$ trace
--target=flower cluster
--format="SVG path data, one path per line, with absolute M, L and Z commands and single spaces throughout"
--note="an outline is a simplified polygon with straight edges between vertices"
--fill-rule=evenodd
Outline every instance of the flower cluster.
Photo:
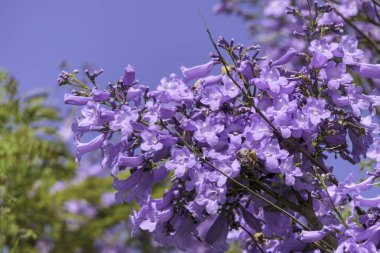
M 351 40 L 347 37 L 341 48 L 341 52 L 346 52 L 345 61 L 356 62 L 358 58 L 362 58 L 366 62 L 378 62 L 380 55 L 380 46 L 377 44 L 380 39 L 380 4 L 374 0 L 340 0 L 308 1 L 273 0 L 269 1 L 263 0 L 249 0 L 245 1 L 237 0 L 221 0 L 215 7 L 215 13 L 232 14 L 239 16 L 248 23 L 253 36 L 254 41 L 261 43 L 267 55 L 272 58 L 275 59 L 284 53 L 291 47 L 301 52 L 307 50 L 310 40 L 318 33 L 329 39 L 333 34 L 328 33 L 345 34 L 358 39 L 359 40 Z M 379 89 L 380 83 L 376 80 L 369 82 L 364 79 L 360 81 L 366 84 L 362 86 L 368 90 L 376 88 Z M 356 51 L 351 51 L 356 49 L 358 42 L 362 50 Z M 322 2 L 326 3 L 323 5 L 317 5 Z M 298 61 L 291 62 L 297 65 Z
M 354 77 L 380 79 L 380 65 L 364 63 L 362 50 L 357 48 L 358 41 L 353 37 L 336 33 L 334 29 L 323 30 L 324 25 L 304 19 L 307 49 L 302 51 L 292 48 L 272 62 L 259 55 L 259 46 L 248 47 L 220 38 L 214 45 L 216 50 L 208 63 L 190 68 L 181 65 L 182 78 L 174 74 L 162 79 L 160 85 L 153 91 L 136 81 L 134 67 L 128 66 L 125 70 L 123 77 L 103 90 L 91 79 L 94 85 L 90 88 L 75 77 L 76 72 L 60 74 L 60 83 L 80 87 L 73 94 L 65 95 L 65 103 L 82 107 L 81 113 L 72 125 L 78 162 L 84 154 L 101 149 L 103 154 L 102 165 L 111 171 L 114 178 L 113 187 L 117 190 L 116 199 L 119 203 L 137 202 L 139 207 L 130 218 L 133 224 L 132 235 L 140 229 L 151 232 L 157 242 L 184 250 L 222 252 L 227 250 L 231 241 L 237 241 L 246 252 L 376 252 L 380 247 L 380 197 L 367 198 L 361 193 L 372 187 L 380 176 L 380 150 L 379 125 L 373 121 L 380 97 L 370 93 L 364 93 L 362 87 L 356 85 Z M 334 168 L 324 164 L 329 153 L 355 164 L 370 158 L 374 168 L 363 182 L 355 183 L 351 174 L 341 183 L 334 177 Z M 318 16 L 329 15 L 332 10 L 329 5 L 316 5 L 312 7 Z M 152 196 L 152 188 L 159 184 L 168 187 L 159 199 Z M 127 171 L 129 175 L 126 179 L 118 178 L 119 171 Z M 209 73 L 219 67 L 221 72 L 213 75 Z M 290 15 L 300 12 L 289 10 Z M 287 64 L 295 61 L 303 64 Z

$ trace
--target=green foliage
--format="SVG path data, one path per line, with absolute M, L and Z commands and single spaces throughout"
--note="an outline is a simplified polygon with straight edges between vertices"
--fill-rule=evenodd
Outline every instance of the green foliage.
M 13 252 L 34 252 L 34 244 L 38 238 L 44 234 L 45 226 L 51 223 L 56 218 L 58 206 L 54 204 L 54 200 L 48 191 L 56 181 L 71 177 L 74 173 L 75 165 L 73 158 L 65 144 L 59 138 L 56 131 L 51 125 L 59 120 L 59 116 L 57 110 L 43 104 L 46 95 L 39 95 L 21 100 L 18 94 L 18 86 L 16 80 L 1 71 L 0 78 L 0 187 L 0 214 L 1 218 L 0 225 L 0 249 L 6 248 Z

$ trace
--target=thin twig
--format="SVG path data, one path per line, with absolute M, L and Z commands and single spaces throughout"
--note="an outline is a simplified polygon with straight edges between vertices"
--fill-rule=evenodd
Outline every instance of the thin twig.
M 339 16 L 350 26 L 357 32 L 365 39 L 368 41 L 378 54 L 380 54 L 380 49 L 375 41 L 370 37 L 366 34 L 360 29 L 351 21 L 343 16 L 337 9 L 334 9 L 334 12 Z
M 252 239 L 254 242 L 256 246 L 259 250 L 260 252 L 265 253 L 265 252 L 261 247 L 259 244 L 259 243 L 254 236 L 255 235 L 251 235 L 253 234 L 249 232 L 246 228 L 241 225 L 238 226 L 243 229 Z

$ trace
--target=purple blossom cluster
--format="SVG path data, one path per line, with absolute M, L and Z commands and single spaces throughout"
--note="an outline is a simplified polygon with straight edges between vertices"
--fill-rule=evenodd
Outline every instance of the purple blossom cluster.
M 208 63 L 190 68 L 180 66 L 183 78 L 174 74 L 164 78 L 154 91 L 135 80 L 135 69 L 131 66 L 127 67 L 122 78 L 114 83 L 109 83 L 107 89 L 101 89 L 92 77 L 93 88 L 76 79 L 76 73 L 61 72 L 59 83 L 79 87 L 65 97 L 65 103 L 82 107 L 81 112 L 72 125 L 78 161 L 87 153 L 101 149 L 103 156 L 101 164 L 112 172 L 117 203 L 137 203 L 139 207 L 131 214 L 132 236 L 140 229 L 151 232 L 158 243 L 196 252 L 225 252 L 234 240 L 246 252 L 377 252 L 380 248 L 380 195 L 369 199 L 362 194 L 377 183 L 380 176 L 380 127 L 374 119 L 380 99 L 375 93 L 366 93 L 356 80 L 360 78 L 380 79 L 380 65 L 367 63 L 357 38 L 337 32 L 314 20 L 333 15 L 331 5 L 310 5 L 310 17 L 304 19 L 304 50 L 291 48 L 273 61 L 260 56 L 258 46 L 247 47 L 221 38 L 216 43 L 211 39 L 215 49 Z M 341 183 L 334 177 L 334 168 L 325 165 L 330 153 L 353 164 L 368 160 L 373 168 L 362 183 L 354 182 L 352 173 Z M 290 7 L 286 1 L 270 1 L 277 8 L 267 9 L 268 15 L 278 16 L 278 8 Z M 154 197 L 151 190 L 157 185 L 168 187 L 161 197 Z M 126 171 L 129 175 L 125 180 L 118 177 L 119 171 Z M 301 11 L 294 9 L 288 11 L 291 19 Z
M 313 33 L 321 33 L 328 38 L 335 35 L 327 33 L 335 33 L 343 35 L 347 35 L 342 43 L 342 47 L 340 52 L 347 52 L 343 59 L 347 63 L 357 62 L 361 57 L 366 62 L 377 63 L 380 55 L 380 47 L 378 42 L 380 41 L 380 4 L 375 0 L 318 0 L 314 1 L 310 0 L 305 1 L 301 0 L 273 0 L 269 1 L 263 0 L 221 0 L 215 7 L 215 12 L 221 14 L 231 14 L 239 16 L 248 23 L 254 40 L 262 45 L 266 55 L 274 59 L 279 57 L 283 54 L 291 47 L 300 52 L 307 50 L 309 47 L 310 39 L 316 35 Z M 368 90 L 380 87 L 379 80 L 374 80 L 367 82 L 364 78 L 364 87 Z M 356 49 L 358 42 L 362 50 L 356 51 L 350 51 Z M 299 64 L 299 61 L 294 61 L 290 64 Z M 352 36 L 359 40 L 351 40 Z

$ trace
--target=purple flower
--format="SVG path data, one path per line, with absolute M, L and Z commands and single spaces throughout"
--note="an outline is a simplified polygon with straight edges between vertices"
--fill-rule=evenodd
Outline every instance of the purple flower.
M 363 51 L 359 49 L 357 49 L 358 42 L 355 37 L 347 36 L 343 36 L 338 48 L 334 53 L 335 56 L 342 57 L 342 59 L 344 64 L 356 64 L 363 56 Z
M 242 206 L 241 205 L 240 209 L 242 213 L 244 220 L 250 227 L 256 231 L 260 231 L 261 229 L 261 221 L 252 214 L 252 213 Z
M 263 121 L 259 116 L 255 115 L 254 115 L 251 120 L 251 124 L 246 127 L 244 131 L 246 138 L 250 141 L 258 141 L 273 134 L 272 131 L 265 121 Z
M 215 75 L 211 75 L 204 78 L 199 79 L 194 85 L 195 88 L 201 87 L 206 88 L 209 86 L 211 86 L 219 83 L 222 79 L 222 75 L 218 75 L 214 76 Z
M 240 170 L 240 163 L 236 160 L 235 160 L 231 162 L 227 160 L 220 161 L 222 159 L 218 159 L 214 156 L 210 156 L 208 153 L 207 157 L 209 157 L 215 161 L 214 164 L 217 168 L 228 176 L 232 178 L 236 177 L 239 174 Z M 217 187 L 221 187 L 225 185 L 227 180 L 227 177 L 218 172 L 214 171 L 215 173 L 214 172 L 215 177 L 213 178 L 210 177 L 209 180 L 213 182 L 217 182 Z
M 200 166 L 200 163 L 197 163 L 194 167 L 193 169 L 189 170 L 189 179 L 186 183 L 185 185 L 187 191 L 191 191 L 195 189 L 200 192 L 201 191 L 203 190 L 206 185 L 205 183 L 207 180 L 205 177 L 205 172 L 204 168 Z
M 361 76 L 365 78 L 367 78 L 380 79 L 380 64 L 371 64 L 361 63 L 357 65 L 359 66 L 353 66 L 353 69 Z
M 367 157 L 374 159 L 378 162 L 380 162 L 380 138 L 376 138 L 373 143 L 369 150 L 367 152 Z
M 94 131 L 101 129 L 103 124 L 105 124 L 113 120 L 114 118 L 114 112 L 100 107 L 100 105 L 92 102 L 89 102 L 81 111 L 81 117 L 77 118 L 77 122 L 72 124 L 72 128 L 75 133 L 79 135 L 81 135 L 86 132 L 92 130 L 96 130 Z
M 194 79 L 197 79 L 202 78 L 208 75 L 212 69 L 215 63 L 214 61 L 209 61 L 208 63 L 201 65 L 196 66 L 189 68 L 187 68 L 182 65 L 181 64 L 180 69 L 184 77 L 184 80 L 187 81 Z
M 152 232 L 156 229 L 157 223 L 159 222 L 157 218 L 157 211 L 155 203 L 151 201 L 149 201 L 149 203 L 141 208 L 137 214 L 134 210 L 132 216 L 131 214 L 131 219 L 133 226 L 137 228 L 137 227 L 147 231 Z
M 338 186 L 342 189 L 341 190 L 342 194 L 346 194 L 350 192 L 356 192 L 354 193 L 359 194 L 363 191 L 368 189 L 372 187 L 372 184 L 375 178 L 375 176 L 371 176 L 369 177 L 365 180 L 359 183 L 353 183 L 352 181 L 353 177 L 353 173 L 349 173 L 351 174 L 344 180 L 345 181 Z
M 125 139 L 133 132 L 133 124 L 138 118 L 138 112 L 130 107 L 131 106 L 124 105 L 119 109 L 115 110 L 115 120 L 110 123 L 110 128 L 115 131 L 120 130 L 122 134 Z
M 315 242 L 320 240 L 323 239 L 326 234 L 326 232 L 322 230 L 320 231 L 307 231 L 303 230 L 301 233 L 301 237 L 300 240 L 304 242 Z
M 111 95 L 109 91 L 105 91 L 97 89 L 98 88 L 93 88 L 91 94 L 91 95 L 93 98 L 93 100 L 97 101 L 102 102 L 106 101 L 110 99 Z
M 379 196 L 372 198 L 365 198 L 361 196 L 358 196 L 354 198 L 355 204 L 358 206 L 375 207 L 380 208 L 380 194 Z
M 256 78 L 254 82 L 255 85 L 259 88 L 263 90 L 268 90 L 274 93 L 274 94 L 278 94 L 283 86 L 286 86 L 288 82 L 286 78 L 282 76 L 280 76 L 280 74 L 277 68 L 273 67 L 274 68 L 264 67 L 260 75 L 260 78 Z
M 218 122 L 217 121 L 216 119 L 212 119 L 208 118 L 204 121 L 199 120 L 195 122 L 197 130 L 194 133 L 194 138 L 198 141 L 203 143 L 207 143 L 211 146 L 218 144 L 218 139 L 219 139 L 217 135 L 218 134 L 224 130 L 224 126 Z
M 205 238 L 205 242 L 206 242 L 212 246 L 215 251 L 219 251 L 217 250 L 223 251 L 227 250 L 228 247 L 226 241 L 229 227 L 227 221 L 226 217 L 222 214 L 220 214 L 210 228 Z
M 280 172 L 279 163 L 278 159 L 286 159 L 288 156 L 288 151 L 282 149 L 281 150 L 277 140 L 273 140 L 265 139 L 260 143 L 260 148 L 257 152 L 257 156 L 261 159 L 265 161 L 265 167 L 268 171 L 276 173 Z
M 251 62 L 247 60 L 245 60 L 240 63 L 238 70 L 246 79 L 247 80 L 251 80 L 249 79 L 253 78 L 253 66 Z
M 124 180 L 120 180 L 116 177 L 114 177 L 113 187 L 118 191 L 115 196 L 115 199 L 117 203 L 121 204 L 125 201 L 124 200 L 123 196 L 125 192 L 129 191 L 134 187 L 139 184 L 141 180 L 144 173 L 143 173 L 142 169 L 138 169 L 130 175 L 127 179 Z
M 132 85 L 135 80 L 135 68 L 133 66 L 129 65 L 127 65 L 127 67 L 125 69 L 123 79 L 123 83 L 124 87 L 126 87 Z
M 354 85 L 350 85 L 346 87 L 346 96 L 342 96 L 337 93 L 335 93 L 331 92 L 330 95 L 332 99 L 337 105 L 342 106 L 351 106 L 353 114 L 356 116 L 360 116 L 361 114 L 361 110 L 369 109 L 370 105 L 371 102 L 369 97 L 364 94 L 363 95 L 363 91 L 362 87 L 355 87 Z
M 151 186 L 156 183 L 162 180 L 162 177 L 167 177 L 166 169 L 162 165 L 160 167 L 151 171 L 144 171 L 144 169 L 138 169 L 131 174 L 128 178 L 124 180 L 120 180 L 116 177 L 114 177 L 113 187 L 118 191 L 115 196 L 116 202 L 122 204 L 125 200 L 125 202 L 130 203 L 137 200 L 140 204 L 145 202 L 149 198 L 149 194 L 151 190 Z
M 65 94 L 64 97 L 64 102 L 65 104 L 74 105 L 82 106 L 87 104 L 88 102 L 92 100 L 92 97 L 76 96 L 78 95 Z
M 281 94 L 273 100 L 273 106 L 268 108 L 266 112 L 267 114 L 272 116 L 275 120 L 282 121 L 286 121 L 289 117 L 297 108 L 297 101 L 295 100 L 289 101 L 289 95 L 283 93 Z
M 326 101 L 322 99 L 317 99 L 313 97 L 309 97 L 307 100 L 307 104 L 302 108 L 302 110 L 305 114 L 309 116 L 310 123 L 315 126 L 319 124 L 323 119 L 326 119 L 330 117 L 331 113 L 330 111 L 325 109 L 326 103 Z
M 133 86 L 128 88 L 128 91 L 126 95 L 126 101 L 130 101 L 129 102 L 133 101 L 135 105 L 135 106 L 139 106 L 141 103 L 141 99 L 142 95 L 144 95 L 148 88 L 147 87 L 143 85 L 138 85 L 140 86 Z
M 77 157 L 77 158 L 78 163 L 81 159 L 81 156 L 85 154 L 86 153 L 96 150 L 100 148 L 104 145 L 105 145 L 108 134 L 102 133 L 97 136 L 90 141 L 85 143 L 79 142 L 79 140 L 76 141 L 75 145 Z
M 380 222 L 377 222 L 372 226 L 366 229 L 351 229 L 348 239 L 341 241 L 338 247 L 335 252 L 341 253 L 348 252 L 378 252 L 378 248 L 377 246 L 380 240 Z
M 220 106 L 223 101 L 223 95 L 218 86 L 217 87 L 209 88 L 208 87 L 205 91 L 205 95 L 201 100 L 202 103 L 210 106 L 210 109 L 214 111 L 219 109 Z
M 169 78 L 165 78 L 167 77 L 161 79 L 161 84 L 157 87 L 157 91 L 150 93 L 154 96 L 157 97 L 160 102 L 165 103 L 179 102 L 179 103 L 183 101 L 190 102 L 192 103 L 194 98 L 193 94 L 183 81 L 174 74 L 172 74 Z
M 339 35 L 340 24 L 332 24 L 321 27 L 317 24 L 313 32 L 307 25 L 299 26 L 302 21 L 297 15 L 303 15 L 308 21 L 309 7 L 305 4 L 295 9 L 289 8 L 288 13 L 297 14 L 280 18 L 286 25 L 281 25 L 278 20 L 272 20 L 257 29 L 277 29 L 279 33 L 289 34 L 296 30 L 300 44 L 294 39 L 281 40 L 282 45 L 271 48 L 273 63 L 260 56 L 257 46 L 246 47 L 233 41 L 219 40 L 220 50 L 230 50 L 233 64 L 229 65 L 233 77 L 226 75 L 224 70 L 217 76 L 208 76 L 216 61 L 191 68 L 180 67 L 187 81 L 199 79 L 192 88 L 174 74 L 162 79 L 156 90 L 148 91 L 148 87 L 136 85 L 134 68 L 128 67 L 123 79 L 104 90 L 96 88 L 83 90 L 80 97 L 66 97 L 68 102 L 82 106 L 81 114 L 71 128 L 75 131 L 78 160 L 82 154 L 101 148 L 103 157 L 102 165 L 113 171 L 116 203 L 136 201 L 138 210 L 132 214 L 133 234 L 139 229 L 150 231 L 158 243 L 196 252 L 203 250 L 221 252 L 227 250 L 230 240 L 242 242 L 242 248 L 248 252 L 260 252 L 250 233 L 256 238 L 262 233 L 265 240 L 257 241 L 265 252 L 298 252 L 309 250 L 313 243 L 322 239 L 330 232 L 338 230 L 342 233 L 329 233 L 338 243 L 337 252 L 376 252 L 380 238 L 380 223 L 376 218 L 380 209 L 380 196 L 366 198 L 363 192 L 373 186 L 379 175 L 380 165 L 380 139 L 372 140 L 380 131 L 379 125 L 374 119 L 376 106 L 380 105 L 380 97 L 375 93 L 364 94 L 363 89 L 346 71 L 347 64 L 364 77 L 377 77 L 378 65 L 356 63 L 365 54 L 357 48 L 358 41 L 350 37 Z M 356 183 L 350 175 L 343 183 L 325 178 L 327 189 L 321 186 L 320 178 L 314 176 L 314 168 L 327 176 L 324 170 L 333 174 L 333 167 L 321 168 L 330 153 L 355 164 L 366 157 L 376 159 L 376 167 L 363 182 Z M 281 205 L 281 198 L 297 204 L 304 203 L 300 211 L 283 206 L 287 211 L 312 228 L 316 217 L 323 228 L 319 231 L 304 231 L 282 211 L 274 209 L 270 202 Z M 264 7 L 273 17 L 286 6 L 280 1 L 270 1 L 256 10 L 262 17 Z M 167 188 L 160 199 L 153 199 L 152 188 L 164 179 Z M 318 20 L 323 13 L 334 11 L 329 4 L 320 6 L 318 2 L 311 18 Z M 312 53 L 311 65 L 291 60 L 298 55 L 309 61 L 305 47 L 310 39 L 315 39 L 309 48 Z M 90 142 L 79 142 L 79 138 L 88 132 L 96 133 Z M 343 223 L 333 212 L 350 210 Z M 115 176 L 120 169 L 130 173 L 127 179 L 119 179 Z M 62 74 L 63 84 L 70 84 L 73 74 Z M 240 182 L 267 200 L 256 198 L 252 192 L 235 181 Z M 349 19 L 362 28 L 356 17 Z M 364 11 L 373 6 L 366 3 L 362 7 Z M 304 207 L 309 209 L 311 217 L 302 211 Z M 234 81 L 247 93 L 242 94 Z M 357 206 L 363 206 L 362 213 L 358 213 Z M 286 49 L 290 40 L 294 48 Z M 366 51 L 365 56 L 372 61 L 371 55 Z M 369 17 L 375 17 L 373 8 Z M 110 203 L 109 193 L 105 202 Z M 342 0 L 341 5 L 351 2 Z M 267 9 L 276 5 L 278 9 Z M 274 55 L 287 52 L 280 57 Z M 255 184 L 255 180 L 260 180 L 261 184 Z M 220 57 L 212 54 L 214 60 Z M 331 201 L 338 209 L 332 208 Z M 372 159 L 368 166 L 374 165 Z M 288 26 L 291 19 L 294 24 Z
M 196 240 L 191 240 L 194 239 L 188 236 L 194 233 L 195 225 L 193 221 L 190 218 L 186 217 L 179 217 L 176 221 L 174 228 L 176 232 L 175 233 L 172 237 L 172 242 L 170 243 L 176 246 L 180 249 L 184 251 L 186 251 L 189 247 L 190 246 L 192 248 L 196 248 Z
M 301 177 L 303 174 L 299 167 L 295 167 L 294 164 L 293 160 L 293 156 L 290 156 L 284 160 L 281 161 L 280 169 L 281 173 L 285 176 L 285 181 L 286 185 L 291 186 L 295 184 L 295 177 Z
M 309 48 L 310 51 L 314 53 L 313 58 L 311 64 L 311 66 L 318 68 L 322 67 L 327 63 L 329 59 L 333 58 L 333 52 L 336 48 L 337 50 L 338 44 L 336 43 L 328 43 L 326 39 L 323 39 L 319 40 L 314 40 L 311 42 L 311 46 Z
M 118 158 L 118 164 L 119 166 L 132 167 L 137 167 L 142 165 L 144 161 L 144 155 L 140 155 L 135 157 L 129 157 L 121 155 Z
M 291 61 L 294 57 L 294 56 L 298 55 L 298 53 L 296 49 L 292 48 L 290 48 L 285 54 L 278 59 L 272 62 L 272 66 L 276 66 L 283 65 Z
M 285 236 L 289 237 L 289 233 L 291 230 L 291 222 L 287 215 L 282 214 L 284 213 L 269 211 L 264 212 L 261 214 L 261 218 L 263 221 L 262 231 L 264 235 L 268 237 L 273 235 L 280 236 Z M 279 227 L 278 224 L 282 224 Z
M 225 190 L 224 188 L 214 187 L 210 185 L 209 185 L 203 189 L 203 191 L 198 192 L 198 194 L 195 198 L 195 202 L 200 205 L 205 206 L 207 212 L 211 215 L 216 214 L 219 208 L 219 206 L 225 202 Z
M 176 144 L 177 140 L 177 138 L 170 135 L 169 135 L 167 131 L 160 131 L 159 127 L 153 126 L 151 126 L 146 129 L 142 131 L 140 135 L 142 139 L 142 142 L 140 146 L 143 151 L 156 153 L 155 152 L 157 151 L 164 150 L 165 147 L 170 147 L 175 144 Z M 159 154 L 159 151 L 158 153 L 155 154 Z
M 125 143 L 121 142 L 120 142 L 115 145 L 111 143 L 106 143 L 108 144 L 104 145 L 103 152 L 103 158 L 101 162 L 101 165 L 105 168 L 110 169 L 112 175 L 116 175 L 119 171 L 119 167 L 117 163 L 118 158 L 119 156 L 123 151 L 125 147 Z
M 141 134 L 141 139 L 142 137 L 143 141 L 141 144 L 141 149 L 144 151 L 157 151 L 162 149 L 163 148 L 163 144 L 164 143 L 160 142 L 160 137 L 158 132 L 154 131 L 152 131 L 144 130 Z
M 330 90 L 335 90 L 339 89 L 341 83 L 342 84 L 346 84 L 351 83 L 353 79 L 352 78 L 350 74 L 346 73 L 346 65 L 342 64 L 337 64 L 333 61 L 329 61 L 326 66 L 326 68 L 321 70 L 321 77 L 327 81 L 327 85 Z
M 228 75 L 223 75 L 222 81 L 223 79 L 223 84 L 220 89 L 226 101 L 233 98 L 237 97 L 240 93 L 240 89 L 237 86 L 231 79 Z M 241 80 L 237 78 L 237 74 L 235 72 L 233 75 L 234 80 L 238 83 L 240 87 L 243 87 L 242 81 L 239 81 Z
M 195 165 L 196 164 L 196 160 L 195 155 L 194 155 L 186 148 L 181 148 L 173 147 L 171 153 L 171 159 L 169 159 L 164 166 L 170 170 L 173 170 L 176 177 L 179 178 L 183 176 L 185 176 L 184 175 L 188 169 L 192 169 Z

